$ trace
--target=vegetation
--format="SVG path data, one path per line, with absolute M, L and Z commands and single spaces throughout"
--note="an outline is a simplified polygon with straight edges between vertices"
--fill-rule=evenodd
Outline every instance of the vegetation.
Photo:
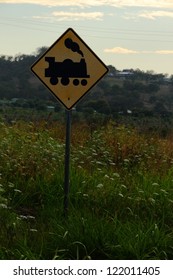
M 108 65 L 109 71 L 107 75 L 91 90 L 89 95 L 85 98 L 76 106 L 76 110 L 79 112 L 87 113 L 96 111 L 101 114 L 110 115 L 115 118 L 119 114 L 127 114 L 127 111 L 131 111 L 133 115 L 142 117 L 150 114 L 150 116 L 163 115 L 167 115 L 172 119 L 173 109 L 173 99 L 172 95 L 173 85 L 173 74 L 169 79 L 167 74 L 157 74 L 152 71 L 147 71 L 145 72 L 138 69 L 125 70 L 121 72 L 111 65 Z M 30 70 L 31 66 L 46 49 L 43 47 L 34 54 L 32 55 L 24 55 L 22 54 L 14 57 L 2 56 L 0 58 L 0 87 L 0 107 L 3 108 L 5 103 L 6 106 L 28 108 L 39 110 L 45 110 L 49 106 L 54 106 L 54 111 L 60 111 L 61 107 L 50 93 L 33 74 Z
M 121 72 L 111 65 L 108 65 L 109 71 L 107 75 L 79 102 L 75 108 L 76 111 L 73 117 L 77 121 L 85 120 L 92 129 L 99 123 L 105 124 L 108 120 L 113 119 L 119 124 L 127 124 L 146 131 L 153 132 L 157 132 L 162 136 L 167 136 L 172 129 L 173 121 L 173 74 L 170 78 L 165 74 L 157 74 L 152 71 L 142 71 L 138 69 L 134 70 L 132 69 Z M 54 120 L 62 121 L 64 118 L 64 111 L 62 107 L 46 88 L 33 74 L 30 70 L 31 66 L 36 60 L 47 48 L 42 47 L 34 55 L 19 55 L 14 57 L 2 56 L 0 58 L 0 93 L 0 111 L 4 121 L 10 123 L 14 121 L 21 120 L 35 122 L 44 119 L 45 121 Z
M 65 131 L 64 112 L 62 108 L 43 85 L 34 77 L 29 69 L 34 62 L 46 48 L 41 48 L 35 55 L 20 55 L 13 57 L 0 56 L 0 119 L 0 259 L 137 259 L 173 259 L 173 253 L 173 146 L 172 140 L 173 110 L 173 75 L 168 79 L 166 74 L 156 74 L 151 71 L 144 72 L 138 69 L 125 70 L 125 75 L 110 64 L 109 72 L 73 110 L 73 117 L 71 147 L 70 186 L 69 209 L 68 218 L 65 219 L 63 211 Z
M 0 259 L 173 259 L 173 182 L 172 178 L 173 172 L 173 146 L 171 138 L 164 139 L 154 135 L 142 133 L 133 128 L 119 125 L 112 121 L 103 126 L 99 125 L 91 130 L 90 126 L 85 123 L 73 123 L 72 128 L 70 193 L 70 202 L 68 219 L 64 219 L 63 212 L 64 156 L 64 140 L 65 128 L 63 124 L 58 122 L 50 123 L 44 121 L 37 123 L 19 121 L 9 125 L 1 121 L 0 128 L 0 147 L 1 151 L 0 160 L 0 209 Z

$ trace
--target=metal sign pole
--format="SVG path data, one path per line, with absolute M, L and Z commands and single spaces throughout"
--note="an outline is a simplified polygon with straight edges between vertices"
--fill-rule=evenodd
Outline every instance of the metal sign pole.
M 65 164 L 64 181 L 64 216 L 67 217 L 68 213 L 68 206 L 69 194 L 70 170 L 70 151 L 71 133 L 71 118 L 72 114 L 71 110 L 67 110 L 66 113 L 66 137 L 65 154 Z

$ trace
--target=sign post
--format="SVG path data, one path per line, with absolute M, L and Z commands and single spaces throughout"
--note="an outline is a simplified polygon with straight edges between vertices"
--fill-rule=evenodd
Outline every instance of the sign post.
M 66 137 L 65 159 L 64 186 L 64 213 L 67 217 L 68 207 L 69 184 L 70 156 L 70 144 L 71 122 L 71 110 L 84 95 L 107 73 L 108 69 L 104 63 L 100 59 L 79 36 L 71 27 L 65 31 L 55 43 L 32 65 L 31 70 L 41 81 L 65 107 L 67 110 Z
M 67 217 L 68 213 L 68 199 L 69 195 L 70 179 L 70 151 L 71 133 L 71 120 L 72 112 L 71 110 L 67 110 L 66 113 L 66 136 L 65 153 L 65 163 L 64 180 L 64 216 Z

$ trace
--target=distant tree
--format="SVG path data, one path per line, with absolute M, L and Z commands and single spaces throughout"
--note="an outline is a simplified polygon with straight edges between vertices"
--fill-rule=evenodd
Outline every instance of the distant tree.
M 36 56 L 40 56 L 41 55 L 45 52 L 47 52 L 45 51 L 49 48 L 45 46 L 44 46 L 42 47 L 37 48 L 36 55 Z
M 104 79 L 102 79 L 98 84 L 99 87 L 104 90 L 108 90 L 106 89 L 110 86 L 109 82 L 108 82 Z
M 166 111 L 165 107 L 162 101 L 157 101 L 154 107 L 154 111 L 161 114 L 164 114 Z
M 58 101 L 55 106 L 55 107 L 54 111 L 57 112 L 61 111 L 62 107 Z
M 173 75 L 171 75 L 170 78 L 171 85 L 173 85 Z
M 126 80 L 125 82 L 124 80 L 123 87 L 125 91 L 137 92 L 139 93 L 141 92 L 145 92 L 146 88 L 147 87 L 143 84 L 145 83 L 139 82 L 138 82 Z
M 118 70 L 113 66 L 111 65 L 109 65 L 107 66 L 109 70 L 108 74 L 114 76 L 115 76 Z
M 122 86 L 121 88 L 118 84 L 114 84 L 110 89 L 110 94 L 114 96 L 121 94 L 122 94 L 122 90 L 123 92 L 122 88 Z
M 146 87 L 147 92 L 149 93 L 158 92 L 160 88 L 158 84 L 154 83 L 149 83 Z

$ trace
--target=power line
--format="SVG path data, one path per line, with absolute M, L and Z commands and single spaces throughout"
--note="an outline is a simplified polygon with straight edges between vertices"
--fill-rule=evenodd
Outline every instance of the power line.
M 79 29 L 91 31 L 95 31 L 103 33 L 105 32 L 106 34 L 109 33 L 127 33 L 127 34 L 131 33 L 135 35 L 153 36 L 153 35 L 169 36 L 173 35 L 173 31 L 169 32 L 171 31 L 162 30 L 164 31 L 152 30 L 148 30 L 126 29 L 122 29 L 124 28 L 119 29 L 111 27 L 107 28 L 103 27 L 96 28 L 98 27 L 92 27 L 81 25 L 76 24 L 78 28 Z M 31 24 L 44 26 L 45 24 L 47 28 L 49 26 L 52 28 L 57 28 L 57 26 L 64 26 L 64 24 L 60 23 L 59 21 L 57 25 L 56 22 L 44 22 L 39 20 L 29 19 L 24 19 L 8 17 L 1 17 L 1 21 L 7 20 L 8 21 L 16 22 L 17 21 L 22 22 L 26 24 L 28 23 Z M 74 21 L 73 24 L 74 26 Z
M 173 41 L 173 40 L 157 39 L 149 39 L 133 38 L 117 37 L 114 31 L 114 36 L 111 36 L 111 37 L 103 35 L 104 36 L 93 35 L 89 34 L 88 37 L 92 37 L 100 39 L 113 39 L 117 40 L 132 41 L 137 41 L 152 42 L 168 43 L 172 43 Z M 0 21 L 0 24 L 3 25 L 7 25 L 12 27 L 16 27 L 20 28 L 25 29 L 36 31 L 46 32 L 51 33 L 57 33 L 57 27 L 55 32 L 55 30 L 45 29 L 40 28 L 33 26 L 35 27 L 20 25 L 22 24 L 3 23 L 5 22 Z M 125 34 L 129 36 L 135 35 L 133 36 L 145 36 L 150 35 L 154 36 L 151 34 L 138 34 L 134 33 L 136 34 Z M 123 36 L 122 32 L 116 30 L 117 33 L 121 33 Z M 164 33 L 162 36 L 166 36 Z M 96 32 L 98 33 L 98 31 L 94 31 Z M 100 32 L 104 33 L 101 31 L 100 31 Z M 93 31 L 95 30 L 91 30 Z M 106 33 L 108 33 L 107 31 Z M 129 31 L 130 33 L 130 30 Z
M 155 30 L 146 30 L 126 29 L 122 29 L 114 28 L 110 27 L 109 29 L 104 27 L 98 27 L 100 28 L 94 27 L 94 28 L 87 26 L 78 26 L 76 27 L 82 31 L 90 31 L 95 32 L 98 34 L 90 34 L 86 36 L 91 37 L 93 37 L 99 39 L 111 39 L 115 40 L 132 41 L 136 41 L 151 42 L 168 43 L 172 43 L 173 41 L 168 39 L 167 40 L 159 38 L 160 37 L 165 37 L 165 36 L 170 38 L 171 35 L 173 35 L 173 32 L 163 31 L 164 33 L 160 31 Z M 62 24 L 58 22 L 58 24 L 55 23 L 45 22 L 37 20 L 12 18 L 13 17 L 1 17 L 0 20 L 0 24 L 3 25 L 25 29 L 34 31 L 38 31 L 52 33 L 57 33 L 57 27 L 61 28 L 65 26 L 65 24 Z M 130 36 L 132 37 L 117 37 L 116 34 L 127 35 L 125 36 Z M 152 39 L 144 38 L 144 36 L 154 36 L 156 37 Z M 113 34 L 110 37 L 104 34 Z M 98 33 L 99 33 L 103 34 L 103 36 L 99 36 Z M 46 26 L 46 29 L 43 27 Z M 56 32 L 55 30 L 56 27 Z

